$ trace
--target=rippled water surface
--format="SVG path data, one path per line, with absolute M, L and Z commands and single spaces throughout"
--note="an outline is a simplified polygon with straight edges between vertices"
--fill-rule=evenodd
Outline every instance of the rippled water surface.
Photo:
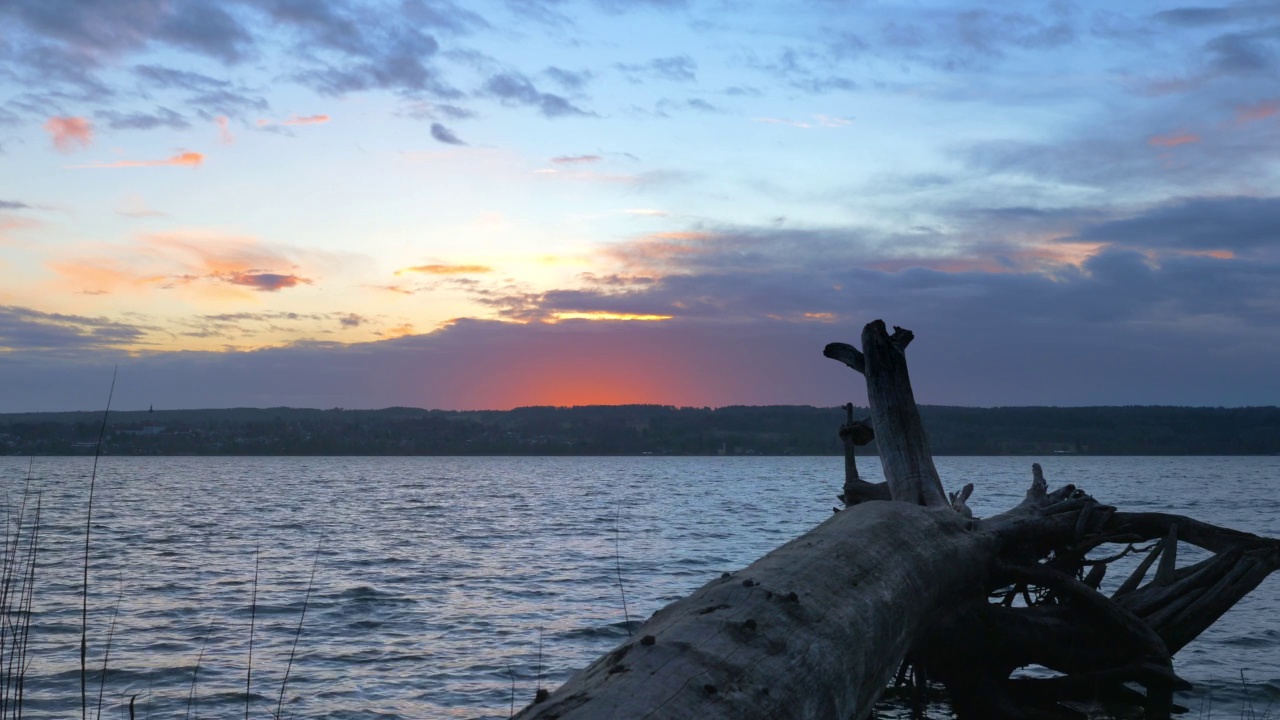
M 727 570 L 735 570 L 828 517 L 843 473 L 841 458 L 103 458 L 99 467 L 92 522 L 89 621 L 90 706 L 95 708 L 101 687 L 104 717 L 120 717 L 134 695 L 138 717 L 243 717 L 256 548 L 261 550 L 252 664 L 251 717 L 270 717 L 282 701 L 286 718 L 505 718 L 526 703 L 538 684 L 553 687 L 626 636 L 619 569 L 629 618 L 635 622 Z M 80 706 L 80 593 L 90 458 L 35 458 L 24 520 L 29 525 L 39 493 L 41 520 L 24 701 L 30 718 L 67 717 Z M 1070 481 L 1124 510 L 1161 509 L 1270 536 L 1280 536 L 1280 458 L 1094 458 L 1069 456 L 1040 459 L 1052 486 Z M 1179 699 L 1197 714 L 1211 702 L 1213 717 L 1235 718 L 1280 700 L 1280 577 L 1273 576 L 1174 660 L 1181 674 L 1198 687 Z M 950 489 L 972 480 L 978 487 L 971 504 L 980 516 L 1014 505 L 1029 483 L 1031 458 L 938 458 L 937 465 Z M 29 472 L 26 458 L 0 458 L 0 477 L 14 523 Z M 313 567 L 314 582 L 300 635 L 296 633 Z M 877 480 L 878 463 L 863 460 L 864 476 Z M 100 672 L 111 635 L 105 682 Z

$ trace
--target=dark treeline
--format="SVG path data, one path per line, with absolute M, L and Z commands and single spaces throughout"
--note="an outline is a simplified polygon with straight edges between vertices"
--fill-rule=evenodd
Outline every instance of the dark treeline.
M 505 411 L 449 411 L 394 408 L 380 410 L 250 409 L 111 412 L 103 451 L 112 454 L 211 455 L 602 455 L 629 454 L 684 455 L 821 455 L 841 452 L 836 432 L 845 415 L 843 409 L 796 406 L 688 408 L 649 405 L 566 407 L 528 407 Z M 1098 455 L 1201 454 L 1280 454 L 1280 408 L 1095 407 L 1079 408 L 977 408 L 922 406 L 922 413 L 935 455 L 1094 454 Z M 101 421 L 100 412 L 0 414 L 0 455 L 47 455 L 93 453 Z

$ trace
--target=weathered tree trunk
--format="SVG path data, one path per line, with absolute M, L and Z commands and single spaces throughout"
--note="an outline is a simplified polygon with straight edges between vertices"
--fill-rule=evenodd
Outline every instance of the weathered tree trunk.
M 948 498 L 935 469 L 907 375 L 905 350 L 914 335 L 876 320 L 862 331 L 862 350 L 834 342 L 823 352 L 866 376 L 872 423 L 887 483 L 871 484 L 858 479 L 848 440 L 845 503 L 852 506 L 737 573 L 725 575 L 656 613 L 626 642 L 520 713 L 519 718 L 808 718 L 826 720 L 867 717 L 882 690 L 906 660 L 919 681 L 927 677 L 945 684 L 958 715 L 989 720 L 1073 717 L 1062 701 L 1109 701 L 1144 707 L 1147 718 L 1169 717 L 1174 689 L 1186 685 L 1173 671 L 1171 657 L 1280 566 L 1280 542 L 1173 515 L 1117 512 L 1070 485 L 1051 492 L 1038 464 L 1025 500 L 1008 512 L 981 520 L 972 519 L 966 503 L 972 484 Z M 1108 598 L 1097 590 L 1109 564 L 1148 540 L 1159 540 L 1136 573 Z M 1177 568 L 1177 543 L 1189 542 L 1215 554 L 1201 563 Z M 1010 678 L 1015 669 L 1033 664 L 1059 672 L 1057 678 Z M 1125 549 L 1099 558 L 1088 554 L 1110 543 Z M 1144 576 L 1159 558 L 1154 579 L 1142 586 Z
M 526 708 L 519 718 L 667 718 L 712 719 L 865 717 L 909 650 L 928 625 L 947 615 L 956 602 L 984 586 L 987 557 L 992 553 L 994 537 L 969 531 L 968 521 L 948 509 L 915 507 L 902 503 L 870 502 L 840 513 L 737 573 L 724 575 L 656 613 L 629 640 L 570 679 L 546 701 Z

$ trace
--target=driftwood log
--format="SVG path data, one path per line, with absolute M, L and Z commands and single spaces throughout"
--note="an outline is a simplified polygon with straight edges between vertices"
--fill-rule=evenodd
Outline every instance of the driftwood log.
M 1051 491 L 1040 466 L 1035 464 L 1024 501 L 1000 515 L 976 520 L 965 503 L 973 486 L 948 496 L 937 474 L 910 385 L 905 352 L 913 333 L 875 321 L 864 327 L 860 349 L 834 342 L 823 352 L 865 376 L 871 413 L 870 428 L 856 426 L 850 410 L 840 434 L 846 445 L 845 508 L 812 530 L 735 573 L 727 573 L 653 615 L 628 640 L 517 714 L 524 719 L 865 718 L 893 678 L 911 677 L 918 689 L 932 682 L 943 684 L 960 718 L 1006 719 L 1083 717 L 1072 703 L 1113 703 L 1141 707 L 1147 718 L 1165 718 L 1175 711 L 1173 692 L 1188 685 L 1174 673 L 1172 657 L 1280 566 L 1280 542 L 1170 514 L 1120 512 L 1069 484 Z M 875 435 L 886 482 L 868 483 L 858 478 L 851 448 Z M 1138 568 L 1109 596 L 1098 591 L 1109 564 L 1153 540 Z M 1176 553 L 1181 542 L 1209 551 L 1205 560 L 1179 567 Z M 1012 677 L 1015 670 L 1033 664 L 1055 672 L 1041 677 Z

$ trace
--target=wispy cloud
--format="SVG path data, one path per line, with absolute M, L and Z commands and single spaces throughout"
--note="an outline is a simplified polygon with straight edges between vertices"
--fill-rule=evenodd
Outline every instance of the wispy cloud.
M 550 161 L 555 164 L 573 164 L 594 163 L 602 160 L 601 156 L 597 155 L 574 155 L 570 156 L 559 156 L 551 158 Z
M 316 114 L 305 116 L 292 115 L 282 120 L 276 120 L 264 118 L 260 118 L 255 122 L 255 126 L 262 130 L 289 135 L 291 134 L 286 128 L 300 126 L 319 125 L 328 123 L 332 120 L 328 114 Z
M 182 130 L 190 127 L 190 122 L 180 114 L 168 108 L 161 107 L 152 112 L 122 112 L 110 110 L 103 110 L 96 113 L 98 117 L 106 120 L 108 127 L 114 129 L 137 130 L 148 130 L 163 127 L 175 130 Z
M 205 156 L 200 152 L 185 151 L 162 160 L 126 160 L 103 163 L 93 163 L 68 166 L 72 168 L 87 169 L 149 167 L 177 166 L 186 167 L 198 167 L 203 164 Z
M 575 105 L 563 96 L 540 91 L 528 78 L 515 71 L 494 75 L 487 80 L 483 89 L 485 94 L 498 100 L 507 105 L 523 105 L 537 108 L 545 117 L 552 118 L 578 116 L 588 116 L 593 114 Z
M 83 117 L 63 117 L 56 116 L 48 118 L 43 127 L 49 135 L 52 143 L 59 152 L 70 153 L 80 149 L 88 148 L 93 142 L 94 133 L 91 121 Z
M 1280 114 L 1280 99 L 1272 99 L 1253 104 L 1240 106 L 1236 108 L 1235 120 L 1237 124 L 1242 125 L 1266 119 Z
M 219 141 L 224 144 L 234 144 L 235 138 L 230 130 L 229 123 L 229 119 L 225 116 L 217 116 L 214 121 L 218 128 L 219 137 Z
M 1201 140 L 1200 136 L 1186 132 L 1180 131 L 1164 135 L 1157 135 L 1153 136 L 1148 139 L 1148 144 L 1155 147 L 1160 147 L 1169 148 L 1189 144 L 1197 143 Z
M 692 57 L 685 55 L 678 55 L 669 57 L 657 58 L 641 63 L 618 63 L 614 66 L 633 82 L 639 82 L 644 78 L 665 80 L 677 82 L 696 82 L 697 64 Z
M 302 116 L 294 115 L 280 122 L 283 125 L 311 125 L 328 123 L 331 119 L 329 115 L 325 114 L 314 114 L 316 115 Z
M 133 345 L 145 336 L 145 327 L 100 317 L 44 312 L 24 307 L 0 306 L 0 351 L 9 349 L 27 352 L 39 350 L 51 351 L 101 349 Z
M 434 275 L 453 275 L 489 273 L 493 271 L 491 267 L 482 265 L 471 265 L 431 264 L 423 265 L 404 268 L 396 271 L 396 275 L 411 273 L 416 273 Z
M 304 273 L 298 258 L 313 257 L 305 252 L 266 245 L 254 238 L 228 236 L 204 231 L 172 231 L 143 234 L 131 245 L 83 249 L 48 264 L 68 286 L 81 290 L 122 291 L 135 293 L 159 290 L 190 290 L 225 298 L 227 285 L 263 292 L 274 292 L 315 283 L 311 273 Z
M 838 128 L 852 124 L 852 118 L 838 117 L 818 114 L 813 116 L 813 120 L 797 120 L 768 117 L 761 117 L 755 118 L 756 122 L 789 126 L 802 129 L 825 128 Z
M 131 193 L 122 198 L 116 211 L 119 215 L 132 218 L 162 217 L 167 215 L 150 207 L 142 196 L 135 193 Z

